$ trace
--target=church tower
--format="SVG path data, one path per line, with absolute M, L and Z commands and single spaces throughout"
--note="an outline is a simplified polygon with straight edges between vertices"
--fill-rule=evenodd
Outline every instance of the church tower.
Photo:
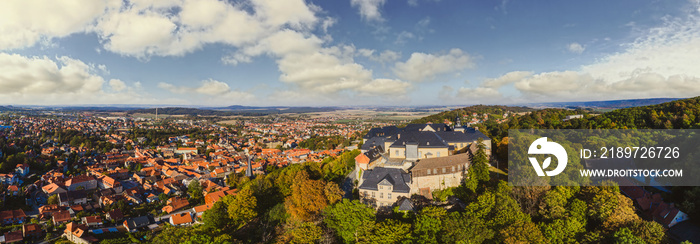
M 465 130 L 461 123 L 461 119 L 460 116 L 457 116 L 455 119 L 454 131 L 460 132 L 464 132 Z

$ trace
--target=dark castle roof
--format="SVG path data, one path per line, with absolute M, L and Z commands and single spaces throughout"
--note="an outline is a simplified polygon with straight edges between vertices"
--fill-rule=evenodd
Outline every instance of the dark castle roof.
M 363 183 L 359 187 L 359 189 L 370 190 L 378 190 L 378 184 L 383 181 L 386 180 L 389 184 L 393 185 L 393 192 L 408 193 L 410 192 L 410 175 L 402 170 L 403 169 L 391 168 L 375 167 L 374 169 L 365 171 L 363 174 Z
M 414 131 L 412 132 L 405 132 L 398 134 L 396 140 L 390 147 L 390 148 L 395 146 L 402 147 L 405 145 L 417 144 L 420 148 L 433 147 L 437 148 L 440 147 L 449 147 L 445 140 L 444 140 L 434 132 L 430 131 Z

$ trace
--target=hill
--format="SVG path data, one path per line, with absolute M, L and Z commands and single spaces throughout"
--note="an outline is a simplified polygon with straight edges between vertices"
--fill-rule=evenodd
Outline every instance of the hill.
M 409 123 L 442 123 L 446 120 L 453 121 L 457 117 L 461 117 L 475 113 L 480 115 L 483 114 L 496 115 L 500 116 L 507 112 L 510 113 L 516 113 L 527 112 L 535 110 L 535 109 L 527 107 L 507 106 L 495 105 L 474 105 L 468 107 L 447 111 L 442 112 L 412 121 Z
M 567 102 L 545 103 L 537 103 L 527 104 L 527 106 L 532 107 L 538 107 L 561 108 L 590 108 L 611 109 L 626 108 L 643 106 L 654 105 L 674 101 L 681 99 L 682 98 L 651 98 L 649 99 L 636 99 L 620 100 L 598 101 L 574 102 Z

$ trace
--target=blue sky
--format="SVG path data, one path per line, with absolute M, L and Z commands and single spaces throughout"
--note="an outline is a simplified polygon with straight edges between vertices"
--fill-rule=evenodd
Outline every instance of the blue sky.
M 20 105 L 95 104 L 148 104 L 213 106 L 258 105 L 324 106 L 331 105 L 454 105 L 601 100 L 664 97 L 689 97 L 700 94 L 700 18 L 698 1 L 504 1 L 412 0 L 336 0 L 332 1 L 270 0 L 225 1 L 211 0 L 130 0 L 60 0 L 48 2 L 36 0 L 0 0 L 0 104 Z

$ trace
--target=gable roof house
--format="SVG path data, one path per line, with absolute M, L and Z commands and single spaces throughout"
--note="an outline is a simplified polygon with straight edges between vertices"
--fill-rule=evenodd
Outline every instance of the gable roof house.
M 139 217 L 133 218 L 126 220 L 123 222 L 123 226 L 130 232 L 134 232 L 141 228 L 147 227 L 149 225 L 156 222 L 155 221 L 151 216 L 141 216 Z
M 359 189 L 362 202 L 374 207 L 391 206 L 400 197 L 409 197 L 411 181 L 410 174 L 406 173 L 403 169 L 393 168 L 376 167 L 373 169 L 364 171 L 360 183 Z
M 189 225 L 193 223 L 193 221 L 192 217 L 189 212 L 182 212 L 184 213 L 174 214 L 172 215 L 170 219 L 170 224 L 172 224 L 174 226 L 185 225 Z
M 373 164 L 376 160 L 381 159 L 382 154 L 381 156 L 382 151 L 381 147 L 375 147 L 363 153 L 361 153 L 357 156 L 355 158 L 357 168 L 358 167 L 363 170 L 368 170 L 366 169 L 371 168 L 371 164 Z
M 71 219 L 71 215 L 69 211 L 65 210 L 58 210 L 60 211 L 53 212 L 52 215 L 52 220 L 55 226 L 57 226 L 63 223 L 67 222 Z

